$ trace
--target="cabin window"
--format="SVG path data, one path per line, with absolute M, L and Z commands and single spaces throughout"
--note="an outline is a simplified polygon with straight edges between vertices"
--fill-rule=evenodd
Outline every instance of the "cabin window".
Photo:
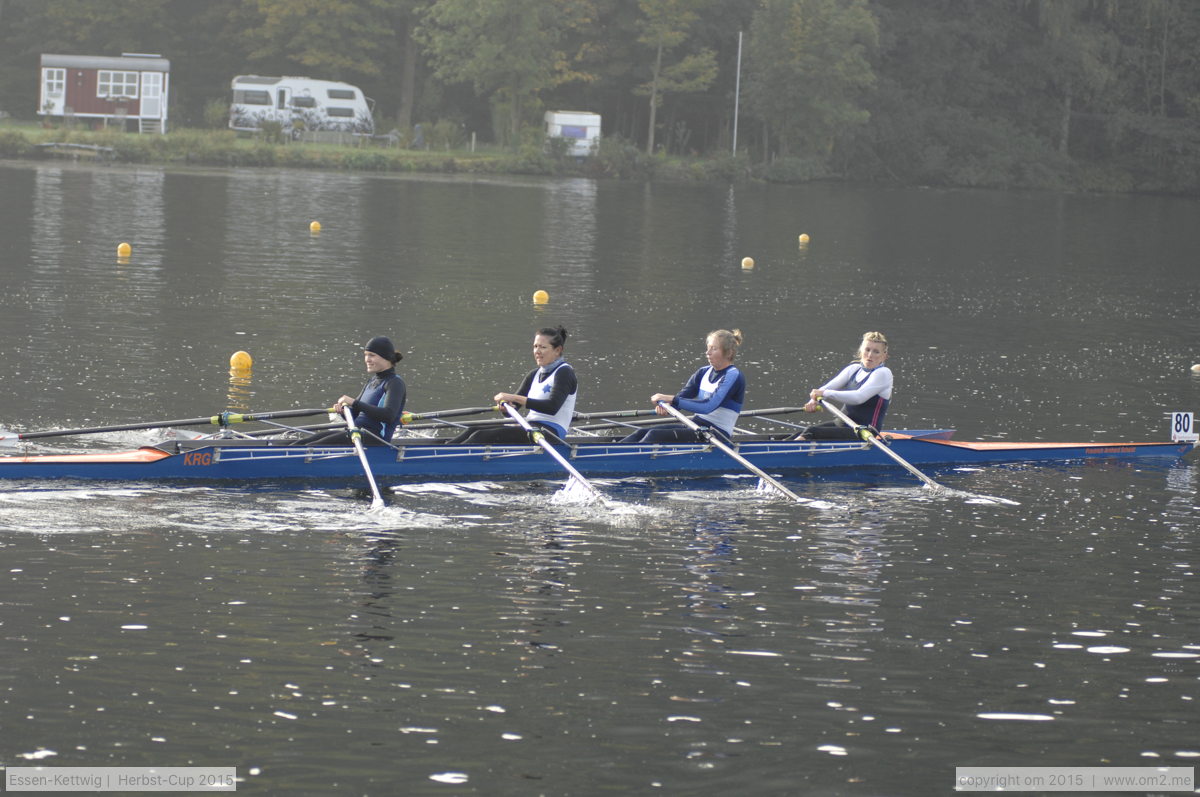
M 331 99 L 354 100 L 356 96 L 354 90 L 350 89 L 327 89 L 327 96 Z
M 270 93 L 265 90 L 254 90 L 240 89 L 234 91 L 234 104 L 257 105 L 271 105 Z
M 334 107 L 330 107 L 325 110 L 329 116 L 338 117 L 354 117 L 355 114 L 354 109 L 350 108 Z
M 300 96 L 291 98 L 293 107 L 308 108 L 316 107 L 316 99 L 310 96 Z
M 59 68 L 46 68 L 44 71 L 44 86 L 47 97 L 55 97 L 62 96 L 65 86 L 66 70 Z
M 138 98 L 139 73 L 135 72 L 112 71 L 108 70 L 98 70 L 97 96 L 105 98 Z
M 565 138 L 580 139 L 587 139 L 587 132 L 585 126 L 571 125 L 561 125 L 561 137 Z

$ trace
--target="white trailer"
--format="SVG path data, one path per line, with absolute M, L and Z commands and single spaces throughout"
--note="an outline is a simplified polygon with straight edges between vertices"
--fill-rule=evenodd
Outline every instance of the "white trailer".
M 569 140 L 572 144 L 567 154 L 578 157 L 585 157 L 595 154 L 600 138 L 601 116 L 595 113 L 572 111 L 547 111 L 544 116 L 544 131 L 547 138 L 560 138 Z
M 370 135 L 374 134 L 373 103 L 357 87 L 347 83 L 300 77 L 268 77 L 251 75 L 233 77 L 229 127 L 239 131 L 258 131 L 263 122 L 276 122 L 282 125 L 283 133 L 298 137 L 306 131 L 334 131 Z

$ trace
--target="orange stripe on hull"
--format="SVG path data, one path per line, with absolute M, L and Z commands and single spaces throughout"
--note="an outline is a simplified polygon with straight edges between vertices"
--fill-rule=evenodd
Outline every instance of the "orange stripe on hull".
M 1026 442 L 1012 443 L 1000 441 L 974 441 L 970 442 L 946 440 L 930 440 L 924 441 L 942 445 L 980 451 L 1070 448 L 1076 448 L 1092 450 L 1121 451 L 1127 450 L 1132 451 L 1136 446 L 1147 444 L 1097 443 L 1041 442 Z
M 141 449 L 111 453 L 80 454 L 68 455 L 44 455 L 10 456 L 0 457 L 0 466 L 7 464 L 66 463 L 148 463 L 156 461 L 171 455 L 161 450 L 153 448 L 141 448 Z

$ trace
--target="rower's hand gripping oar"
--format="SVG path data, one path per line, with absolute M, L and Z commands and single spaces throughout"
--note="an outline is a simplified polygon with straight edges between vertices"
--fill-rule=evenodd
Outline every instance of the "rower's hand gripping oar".
M 212 416 L 174 420 L 142 422 L 122 425 L 15 433 L 0 429 L 0 446 L 13 446 L 20 440 L 148 429 L 205 425 L 209 424 L 225 427 L 233 424 L 282 418 L 311 416 L 331 412 L 331 408 L 277 411 L 262 413 L 235 413 L 226 411 Z
M 659 406 L 663 407 L 665 411 L 704 438 L 711 444 L 721 450 L 782 495 L 798 503 L 809 503 L 810 501 L 799 496 L 734 450 L 709 429 L 701 426 L 665 401 L 660 401 Z
M 873 445 L 931 488 L 939 490 L 946 490 L 943 486 L 926 475 L 909 463 L 879 439 L 877 433 L 870 427 L 857 424 L 840 409 L 827 401 L 823 397 L 815 399 L 819 407 L 827 409 L 848 426 L 863 440 Z
M 373 496 L 371 509 L 376 510 L 384 507 L 384 503 L 369 464 L 361 438 L 361 432 L 355 424 L 353 413 L 349 407 L 343 407 L 342 411 L 351 440 L 355 448 L 370 486 Z
M 582 486 L 597 499 L 604 504 L 605 500 L 604 495 L 570 464 L 553 446 L 545 437 L 544 432 L 533 427 L 526 418 L 519 413 L 509 402 L 501 402 L 499 406 L 523 428 L 530 436 L 531 440 L 540 446 L 559 463 L 576 482 Z

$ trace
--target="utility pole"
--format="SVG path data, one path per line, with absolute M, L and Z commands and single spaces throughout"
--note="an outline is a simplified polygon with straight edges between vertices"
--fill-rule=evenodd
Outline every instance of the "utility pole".
M 732 143 L 732 155 L 736 158 L 740 89 L 740 79 L 742 48 L 742 38 L 743 32 L 739 30 L 738 40 L 737 63 L 735 83 L 735 100 L 733 120 Z

